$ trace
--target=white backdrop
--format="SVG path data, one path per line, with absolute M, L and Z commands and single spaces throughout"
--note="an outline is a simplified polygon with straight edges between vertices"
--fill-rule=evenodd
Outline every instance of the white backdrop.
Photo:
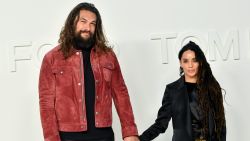
M 166 84 L 178 79 L 178 70 L 179 66 L 177 56 L 177 51 L 187 40 L 192 39 L 198 42 L 206 54 L 215 76 L 226 91 L 226 101 L 225 105 L 228 135 L 227 135 L 228 141 L 249 141 L 250 136 L 249 134 L 250 128 L 248 120 L 250 116 L 248 108 L 250 98 L 248 90 L 249 85 L 250 59 L 250 20 L 249 16 L 250 10 L 250 1 L 244 0 L 191 0 L 185 1 L 177 0 L 173 1 L 167 0 L 128 0 L 124 1 L 120 0 L 94 0 L 89 2 L 94 3 L 99 10 L 103 20 L 105 32 L 118 57 L 126 83 L 128 87 L 135 116 L 137 125 L 140 133 L 150 126 L 155 120 L 161 101 Z M 57 44 L 59 33 L 67 16 L 73 7 L 81 1 L 77 0 L 73 1 L 67 0 L 63 1 L 57 0 L 26 0 L 18 1 L 10 0 L 6 1 L 0 0 L 0 16 L 1 20 L 0 29 L 0 44 L 1 48 L 0 55 L 0 128 L 1 140 L 6 141 L 43 141 L 42 132 L 40 121 L 37 84 L 41 60 L 45 52 L 46 52 Z M 120 124 L 115 111 L 113 127 L 118 141 L 121 140 Z M 171 140 L 172 132 L 171 122 L 165 134 L 160 135 L 155 141 L 162 141 Z

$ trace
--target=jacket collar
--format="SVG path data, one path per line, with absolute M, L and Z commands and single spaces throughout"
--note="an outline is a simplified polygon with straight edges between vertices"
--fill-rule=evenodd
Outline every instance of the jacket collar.
M 177 81 L 177 87 L 178 89 L 182 89 L 185 85 L 185 80 L 184 76 L 181 76 Z

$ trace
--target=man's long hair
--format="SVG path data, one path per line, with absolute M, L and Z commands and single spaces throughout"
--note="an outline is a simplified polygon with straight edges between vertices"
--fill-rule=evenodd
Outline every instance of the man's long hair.
M 95 46 L 99 48 L 99 51 L 105 52 L 111 50 L 111 49 L 108 45 L 108 43 L 104 34 L 103 30 L 101 17 L 99 12 L 95 6 L 93 4 L 84 2 L 79 4 L 75 7 L 74 7 L 70 13 L 67 18 L 64 26 L 61 31 L 59 40 L 57 41 L 59 42 L 61 47 L 60 49 L 63 53 L 64 57 L 67 58 L 71 55 L 71 52 L 72 48 L 76 46 L 74 40 L 76 25 L 79 19 L 79 16 L 80 10 L 86 10 L 92 12 L 96 15 L 96 24 L 94 36 Z
M 215 132 L 218 140 L 220 140 L 222 129 L 225 125 L 225 116 L 223 102 L 222 88 L 220 86 L 218 82 L 213 75 L 209 64 L 206 59 L 204 54 L 200 47 L 196 44 L 191 41 L 183 47 L 180 51 L 178 57 L 180 61 L 182 56 L 182 55 L 185 51 L 190 50 L 194 52 L 195 54 L 196 60 L 197 60 L 199 64 L 197 78 L 198 99 L 198 102 L 204 116 L 203 120 L 201 121 L 205 130 L 204 131 L 205 135 L 208 135 L 208 120 L 209 112 L 213 114 L 212 115 L 215 121 Z M 182 68 L 180 66 L 180 75 L 182 76 L 184 72 Z

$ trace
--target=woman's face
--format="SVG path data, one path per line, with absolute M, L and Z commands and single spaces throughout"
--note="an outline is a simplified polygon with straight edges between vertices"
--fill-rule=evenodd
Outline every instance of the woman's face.
M 195 52 L 191 50 L 186 50 L 188 51 L 185 51 L 182 55 L 180 62 L 180 65 L 183 69 L 186 83 L 187 82 L 191 82 L 196 83 L 197 79 L 198 70 L 199 64 L 196 59 L 195 54 Z

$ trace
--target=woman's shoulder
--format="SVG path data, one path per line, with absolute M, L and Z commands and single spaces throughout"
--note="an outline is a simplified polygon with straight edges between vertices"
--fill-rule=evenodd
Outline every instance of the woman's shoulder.
M 176 89 L 182 87 L 184 85 L 184 81 L 182 77 L 181 77 L 175 81 L 171 83 L 167 84 L 167 88 L 172 89 Z

